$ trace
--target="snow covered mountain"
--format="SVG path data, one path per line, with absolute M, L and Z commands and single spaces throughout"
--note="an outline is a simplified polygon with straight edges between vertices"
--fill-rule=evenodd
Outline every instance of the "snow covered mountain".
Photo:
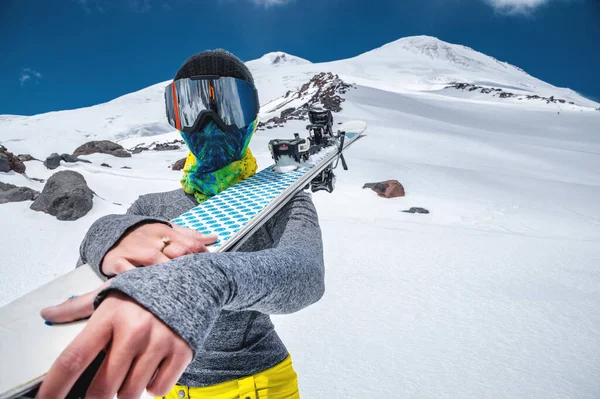
M 255 76 L 262 104 L 266 104 L 299 87 L 321 72 L 332 72 L 338 74 L 345 82 L 392 92 L 447 96 L 457 96 L 442 89 L 454 83 L 468 83 L 490 87 L 496 87 L 522 94 L 536 94 L 541 96 L 563 98 L 585 108 L 596 108 L 600 105 L 589 100 L 568 89 L 557 88 L 531 76 L 518 68 L 463 46 L 450 44 L 429 36 L 404 38 L 350 59 L 318 64 L 281 52 L 269 53 L 259 59 L 247 63 Z M 99 139 L 120 140 L 130 137 L 148 136 L 166 133 L 172 130 L 164 119 L 163 90 L 168 80 L 133 93 L 125 95 L 107 103 L 80 109 L 55 112 L 27 117 L 7 115 L 0 115 L 0 132 L 7 132 L 0 136 L 0 141 L 17 153 L 29 153 L 37 157 L 45 157 L 51 152 L 72 152 L 80 143 Z M 467 100 L 475 94 L 459 95 Z
M 312 63 L 284 53 L 273 53 L 247 63 L 255 77 L 261 100 L 261 121 L 266 121 L 321 97 L 324 88 L 341 98 L 335 120 L 363 119 L 369 123 L 368 136 L 347 152 L 349 172 L 339 171 L 336 192 L 314 194 L 324 236 L 327 292 L 320 302 L 298 313 L 274 318 L 279 332 L 293 356 L 303 398 L 471 398 L 494 397 L 559 399 L 599 397 L 600 351 L 600 275 L 597 268 L 600 257 L 600 118 L 599 105 L 567 89 L 554 87 L 513 66 L 465 47 L 422 36 L 405 38 L 353 58 L 325 63 Z M 63 222 L 29 209 L 30 202 L 0 204 L 0 306 L 74 267 L 79 243 L 89 226 L 101 215 L 124 212 L 139 194 L 178 188 L 180 175 L 168 167 L 186 154 L 182 149 L 173 151 L 146 151 L 126 159 L 97 154 L 84 157 L 93 163 L 62 164 L 57 170 L 71 169 L 82 173 L 96 195 L 91 213 L 74 222 Z M 178 136 L 164 121 L 163 82 L 97 106 L 32 116 L 0 116 L 0 143 L 16 154 L 29 153 L 41 159 L 53 152 L 70 152 L 91 139 L 111 139 L 130 149 L 140 143 L 171 141 Z M 305 131 L 306 121 L 292 118 L 255 134 L 251 146 L 261 168 L 271 164 L 267 141 Z M 54 173 L 37 161 L 27 161 L 27 175 L 0 172 L 0 181 L 42 190 L 43 184 L 30 178 L 46 179 Z M 407 196 L 387 201 L 362 188 L 363 183 L 398 178 L 406 188 Z M 415 205 L 429 209 L 429 216 L 401 212 Z
M 252 61 L 256 64 L 260 64 L 280 67 L 281 66 L 298 65 L 302 65 L 311 64 L 311 62 L 302 58 L 298 57 L 282 52 L 272 52 L 266 54 L 258 60 Z

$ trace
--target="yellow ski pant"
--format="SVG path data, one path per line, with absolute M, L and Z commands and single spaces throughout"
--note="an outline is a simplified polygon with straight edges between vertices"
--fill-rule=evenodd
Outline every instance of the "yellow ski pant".
M 259 373 L 238 379 L 206 387 L 191 387 L 176 385 L 167 395 L 162 398 L 167 399 L 300 399 L 298 387 L 297 375 L 293 369 L 290 355 L 284 361 L 271 368 Z

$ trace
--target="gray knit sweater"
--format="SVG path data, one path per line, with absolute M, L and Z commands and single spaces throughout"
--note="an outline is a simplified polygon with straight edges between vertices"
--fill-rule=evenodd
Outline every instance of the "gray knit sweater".
M 194 353 L 194 358 L 180 379 L 179 384 L 190 386 L 207 386 L 253 374 L 274 366 L 286 358 L 288 352 L 275 331 L 269 315 L 295 312 L 319 300 L 324 291 L 324 272 L 322 239 L 316 211 L 309 193 L 302 192 L 298 194 L 243 244 L 238 252 L 185 255 L 164 264 L 132 270 L 115 277 L 110 288 L 125 293 L 149 310 L 188 342 Z M 125 215 L 110 215 L 103 217 L 94 223 L 81 244 L 79 264 L 89 263 L 100 276 L 99 268 L 104 256 L 126 231 L 139 224 L 156 222 L 165 223 L 197 205 L 193 197 L 179 189 L 171 192 L 143 195 L 131 207 Z M 97 305 L 106 292 L 98 296 Z

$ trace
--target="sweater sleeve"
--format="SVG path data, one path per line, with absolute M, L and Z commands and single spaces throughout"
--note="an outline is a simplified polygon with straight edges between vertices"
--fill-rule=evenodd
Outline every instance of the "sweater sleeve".
M 200 348 L 222 309 L 234 311 L 251 310 L 269 314 L 283 314 L 295 312 L 319 300 L 324 292 L 324 268 L 322 239 L 316 211 L 309 194 L 299 193 L 266 224 L 274 242 L 273 248 L 252 252 L 210 253 L 187 255 L 156 266 L 131 270 L 115 277 L 110 287 L 99 295 L 96 301 L 96 307 L 110 290 L 117 290 L 127 294 L 154 314 L 187 341 L 196 354 Z
M 84 264 L 89 264 L 96 273 L 105 280 L 109 278 L 101 271 L 100 267 L 106 254 L 120 239 L 123 235 L 132 229 L 142 224 L 149 223 L 162 223 L 170 225 L 168 221 L 158 218 L 149 216 L 144 210 L 143 201 L 143 197 L 139 197 L 132 205 L 124 215 L 113 214 L 104 216 L 93 223 L 84 238 L 80 246 L 79 253 L 80 256 L 76 266 L 78 267 Z

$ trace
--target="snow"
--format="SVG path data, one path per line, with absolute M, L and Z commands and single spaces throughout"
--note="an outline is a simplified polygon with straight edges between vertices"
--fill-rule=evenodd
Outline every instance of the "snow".
M 293 356 L 303 398 L 383 398 L 387 397 L 454 398 L 510 397 L 521 398 L 591 398 L 600 396 L 600 311 L 600 206 L 600 113 L 597 104 L 567 89 L 556 88 L 513 67 L 467 48 L 426 37 L 406 38 L 351 59 L 319 64 L 273 65 L 259 60 L 250 62 L 263 105 L 307 82 L 315 73 L 332 71 L 357 86 L 346 94 L 342 112 L 334 115 L 335 122 L 361 118 L 369 124 L 366 136 L 346 151 L 349 172 L 338 169 L 336 190 L 331 194 L 321 192 L 313 195 L 323 232 L 326 266 L 326 294 L 317 304 L 292 315 L 273 317 L 277 330 Z M 138 154 L 129 159 L 96 154 L 84 157 L 93 164 L 64 164 L 57 170 L 72 169 L 82 173 L 97 195 L 92 212 L 76 222 L 64 222 L 29 209 L 30 202 L 0 205 L 1 305 L 74 268 L 79 242 L 92 222 L 104 214 L 123 212 L 141 194 L 178 188 L 180 175 L 168 167 L 186 154 L 183 150 Z M 0 115 L 0 143 L 15 153 L 27 152 L 41 159 L 53 152 L 69 152 L 90 139 L 119 139 L 128 149 L 141 142 L 171 141 L 179 136 L 165 125 L 161 83 L 95 107 L 27 117 Z M 577 106 L 510 100 L 440 89 L 451 79 L 570 100 Z M 272 163 L 266 144 L 273 138 L 292 138 L 294 132 L 304 132 L 305 122 L 293 121 L 281 128 L 257 132 L 250 146 L 262 168 Z M 397 178 L 407 190 L 404 198 L 382 199 L 362 184 Z M 0 181 L 41 189 L 43 185 L 18 174 L 0 173 Z M 37 161 L 26 162 L 28 176 L 46 178 L 53 174 Z M 414 205 L 429 209 L 429 215 L 401 213 Z

